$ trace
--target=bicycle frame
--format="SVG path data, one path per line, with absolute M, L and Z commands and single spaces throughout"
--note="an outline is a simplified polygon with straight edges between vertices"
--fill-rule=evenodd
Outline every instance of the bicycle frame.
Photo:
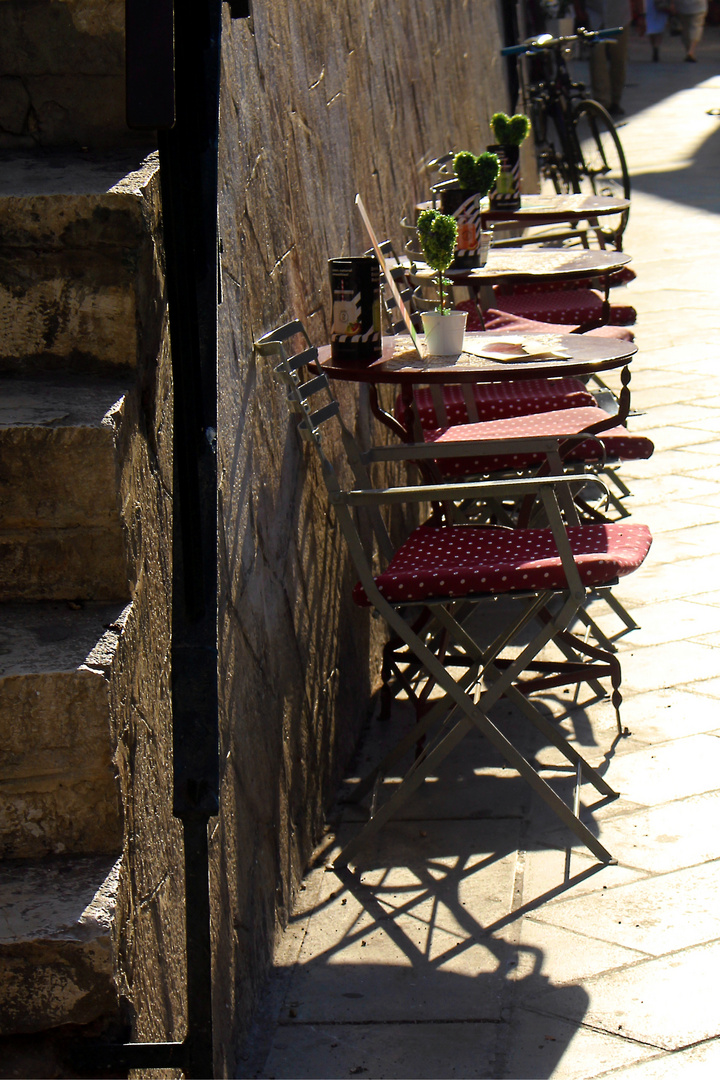
M 551 182 L 556 193 L 582 191 L 583 180 L 589 181 L 595 194 L 607 184 L 611 187 L 613 170 L 616 184 L 618 170 L 614 167 L 619 159 L 621 179 L 625 197 L 629 196 L 629 178 L 620 142 L 611 119 L 603 108 L 590 97 L 584 84 L 572 80 L 565 55 L 568 45 L 578 41 L 590 44 L 615 37 L 622 32 L 620 27 L 594 32 L 579 29 L 576 35 L 554 38 L 549 35 L 541 35 L 516 46 L 511 46 L 502 50 L 504 56 L 543 56 L 552 66 L 546 77 L 535 83 L 528 83 L 525 70 L 521 69 L 522 98 L 533 128 L 539 176 Z M 587 159 L 578 132 L 578 118 L 582 115 L 585 120 L 585 130 L 591 137 L 590 163 Z M 606 239 L 613 239 L 618 247 L 627 218 L 626 214 L 617 229 L 607 233 L 595 230 L 603 247 Z M 609 157 L 605 150 L 613 150 Z M 611 142 L 604 142 L 607 135 Z

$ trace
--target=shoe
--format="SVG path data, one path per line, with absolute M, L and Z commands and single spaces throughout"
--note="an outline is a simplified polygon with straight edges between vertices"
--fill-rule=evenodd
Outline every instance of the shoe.
M 608 111 L 611 117 L 621 117 L 625 115 L 625 111 L 623 107 L 618 103 L 614 103 L 609 106 Z
M 697 58 L 688 54 L 688 55 L 685 56 L 685 62 L 691 62 L 695 63 L 697 62 Z

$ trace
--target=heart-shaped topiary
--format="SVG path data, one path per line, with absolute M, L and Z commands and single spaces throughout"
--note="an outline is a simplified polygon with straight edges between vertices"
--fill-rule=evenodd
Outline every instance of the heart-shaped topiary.
M 448 296 L 446 287 L 449 283 L 443 276 L 443 272 L 448 269 L 454 258 L 459 225 L 453 216 L 445 215 L 435 209 L 426 209 L 419 214 L 417 225 L 417 231 L 426 261 L 436 272 L 436 283 L 439 294 L 438 311 L 443 314 L 449 311 Z
M 523 142 L 530 130 L 530 122 L 526 114 L 516 114 L 510 117 L 500 112 L 493 115 L 491 122 L 492 130 L 498 144 L 509 146 L 518 146 Z
M 486 195 L 495 184 L 500 168 L 499 160 L 495 154 L 486 152 L 477 157 L 468 151 L 458 152 L 453 161 L 453 168 L 462 189 L 469 190 L 482 196 Z
M 445 215 L 434 209 L 427 209 L 420 213 L 417 224 L 417 231 L 427 263 L 434 269 L 441 272 L 447 269 L 453 260 L 458 229 L 457 223 L 453 217 Z

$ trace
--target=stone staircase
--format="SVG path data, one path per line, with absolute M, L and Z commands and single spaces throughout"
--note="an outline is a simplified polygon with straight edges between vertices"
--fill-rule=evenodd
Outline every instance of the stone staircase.
M 137 644 L 146 631 L 142 610 L 147 547 L 163 529 L 151 527 L 162 505 L 163 468 L 154 422 L 171 396 L 158 388 L 158 357 L 167 356 L 161 271 L 158 257 L 159 197 L 156 160 L 144 160 L 146 140 L 126 128 L 124 113 L 124 0 L 4 0 L 0 5 L 0 558 L 0 1075 L 69 1075 L 61 1056 L 38 1048 L 55 1045 L 49 1032 L 94 1030 L 116 1017 L 123 987 L 118 956 L 122 937 L 114 913 L 128 872 L 122 861 L 131 755 L 123 741 L 134 702 L 131 682 L 146 679 Z M 142 720 L 154 712 L 145 699 Z
M 116 765 L 126 658 L 120 663 L 123 632 L 137 594 L 142 537 L 138 535 L 137 448 L 149 443 L 139 418 L 155 408 L 155 365 L 163 337 L 163 309 L 155 241 L 158 213 L 157 163 L 135 152 L 8 154 L 0 171 L 0 1037 L 87 1024 L 118 1014 L 117 939 L 114 917 L 123 844 L 122 800 Z

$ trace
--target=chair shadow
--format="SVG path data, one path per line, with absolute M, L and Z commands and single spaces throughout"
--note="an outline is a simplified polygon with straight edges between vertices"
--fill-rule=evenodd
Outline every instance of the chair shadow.
M 301 916 L 307 923 L 303 951 L 287 982 L 272 1046 L 259 1076 L 328 1077 L 357 1074 L 370 1077 L 551 1077 L 585 1016 L 590 998 L 580 985 L 556 985 L 543 970 L 544 950 L 521 943 L 518 923 L 523 916 L 598 873 L 602 864 L 591 865 L 510 911 L 504 900 L 513 894 L 514 868 L 521 823 L 517 820 L 406 819 L 392 823 L 362 851 L 356 868 L 327 869 L 323 875 L 322 894 Z M 544 999 L 552 994 L 551 1016 L 541 1015 Z
M 574 855 L 570 873 L 553 814 L 539 814 L 536 797 L 479 733 L 471 732 L 390 823 L 363 845 L 352 868 L 333 868 L 330 848 L 318 853 L 319 891 L 294 919 L 304 928 L 299 961 L 287 972 L 272 1043 L 257 1076 L 329 1077 L 355 1074 L 371 1077 L 427 1077 L 442 1076 L 542 1078 L 552 1076 L 586 1015 L 589 999 L 582 986 L 554 983 L 545 970 L 543 949 L 522 942 L 521 920 L 551 901 L 591 881 L 605 865 Z M 396 702 L 390 721 L 374 721 L 346 780 L 346 791 L 413 719 L 409 707 Z M 539 763 L 546 745 L 542 735 L 505 701 L 496 721 L 529 759 Z M 538 876 L 524 889 L 518 879 L 519 851 L 551 856 L 554 869 Z M 360 828 L 363 809 L 339 801 L 333 816 L 339 845 Z M 567 801 L 572 800 L 573 768 L 551 765 L 553 787 Z M 573 722 L 580 741 L 600 748 L 582 706 L 573 708 Z M 582 817 L 592 829 L 591 806 Z M 551 717 L 558 707 L 542 706 Z

